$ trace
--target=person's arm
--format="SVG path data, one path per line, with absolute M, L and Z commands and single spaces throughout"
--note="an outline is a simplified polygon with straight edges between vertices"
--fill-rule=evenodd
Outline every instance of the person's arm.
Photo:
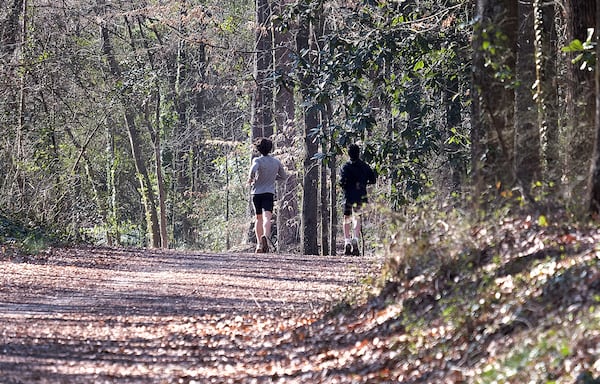
M 250 185 L 253 185 L 256 180 L 256 173 L 258 169 L 258 162 L 254 159 L 251 167 L 249 173 L 248 181 L 246 182 Z
M 344 189 L 346 189 L 347 183 L 347 169 L 346 165 L 343 165 L 340 170 L 340 176 L 339 185 Z

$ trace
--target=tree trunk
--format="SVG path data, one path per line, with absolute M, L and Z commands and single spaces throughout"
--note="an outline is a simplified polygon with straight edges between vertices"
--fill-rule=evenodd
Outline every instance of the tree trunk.
M 160 128 L 160 90 L 156 89 L 156 111 L 155 120 L 158 129 L 154 130 L 150 122 L 149 116 L 146 116 L 147 128 L 152 139 L 154 148 L 155 163 L 158 194 L 159 212 L 159 222 L 160 244 L 160 248 L 168 248 L 168 237 L 166 211 L 166 196 L 162 166 L 161 151 Z
M 160 234 L 156 206 L 152 191 L 152 186 L 142 154 L 140 134 L 135 122 L 135 113 L 132 102 L 123 96 L 124 117 L 127 128 L 132 154 L 136 169 L 137 175 L 140 185 L 140 193 L 145 211 L 147 233 L 149 237 L 149 242 L 152 247 L 160 247 Z M 106 27 L 102 26 L 101 31 L 103 46 L 103 52 L 107 59 L 111 75 L 117 80 L 122 80 L 122 72 L 119 65 L 114 56 L 112 49 L 109 33 Z
M 327 172 L 328 168 L 324 161 L 320 161 L 320 205 L 321 227 L 321 255 L 329 255 L 329 251 L 330 227 L 329 223 L 330 217 L 330 210 L 328 188 L 328 181 Z M 334 210 L 334 207 L 330 208 Z
M 24 0 L 14 0 L 10 8 L 10 12 L 7 12 L 7 19 L 2 22 L 0 32 L 1 32 L 0 39 L 0 52 L 7 56 L 13 55 L 18 45 L 18 38 L 21 31 L 19 31 L 19 22 L 20 16 L 24 8 Z
M 318 239 L 318 192 L 318 165 L 313 158 L 318 150 L 318 145 L 312 131 L 318 127 L 319 122 L 316 109 L 305 106 L 303 111 L 304 121 L 304 169 L 302 199 L 302 224 L 301 247 L 305 255 L 319 255 L 317 239 Z M 301 18 L 299 29 L 296 39 L 297 43 L 297 51 L 300 53 L 304 52 L 303 60 L 308 63 L 312 62 L 310 50 L 312 44 L 311 33 L 311 22 L 307 19 Z M 303 94 L 304 104 L 308 105 L 312 103 L 310 92 L 308 90 L 312 81 L 312 76 L 310 73 L 310 68 L 304 68 L 304 72 L 301 75 L 301 86 Z
M 581 63 L 567 63 L 567 86 L 565 90 L 565 102 L 567 106 L 567 113 L 566 120 L 572 123 L 566 129 L 566 144 L 569 150 L 565 172 L 565 177 L 568 187 L 567 196 L 576 207 L 580 207 L 589 195 L 590 191 L 586 191 L 586 185 L 585 181 L 589 176 L 589 171 L 592 166 L 591 162 L 594 144 L 590 137 L 594 137 L 595 115 L 594 90 L 594 73 L 587 70 L 580 70 Z M 564 2 L 564 7 L 568 42 L 577 39 L 585 42 L 587 34 L 587 28 L 595 27 L 596 0 L 568 0 Z
M 565 91 L 565 102 L 567 106 L 567 116 L 566 139 L 568 151 L 566 158 L 565 172 L 564 176 L 569 187 L 567 194 L 571 202 L 577 206 L 591 192 L 586 190 L 585 180 L 588 176 L 594 149 L 594 144 L 589 138 L 594 137 L 595 115 L 595 102 L 590 102 L 591 99 L 595 101 L 594 76 L 593 72 L 578 69 L 581 63 L 569 63 L 567 65 L 567 85 Z M 586 41 L 587 29 L 595 26 L 595 0 L 567 0 L 564 4 L 564 8 L 568 42 L 578 39 L 582 41 Z M 570 59 L 574 58 L 574 54 Z
M 253 91 L 251 115 L 252 136 L 251 137 L 252 142 L 261 137 L 272 137 L 274 132 L 273 125 L 273 104 L 274 84 L 272 80 L 273 64 L 273 33 L 271 23 L 271 9 L 268 0 L 255 0 L 255 6 L 256 10 L 255 19 L 256 23 L 255 38 L 256 49 L 254 59 L 254 70 L 255 86 Z M 252 224 L 248 228 L 248 237 L 249 241 L 255 238 L 254 227 Z M 253 211 L 252 204 L 249 200 L 248 205 L 248 215 L 251 216 Z
M 256 0 L 256 21 L 257 25 L 255 33 L 256 45 L 255 61 L 254 66 L 255 86 L 253 99 L 251 120 L 252 124 L 252 138 L 269 137 L 273 135 L 273 97 L 274 87 L 272 79 L 273 55 L 273 40 L 271 24 L 271 9 L 268 0 Z
M 293 36 L 289 31 L 283 32 L 275 29 L 274 34 L 275 73 L 279 79 L 276 88 L 274 114 L 279 149 L 292 149 L 294 145 L 294 140 L 298 135 L 294 121 L 295 107 L 293 90 L 290 88 L 287 76 L 293 64 L 290 56 L 293 46 Z M 278 250 L 286 249 L 291 246 L 299 243 L 298 208 L 297 190 L 298 184 L 296 173 L 296 159 L 290 155 L 280 157 L 287 171 L 289 176 L 285 183 L 280 183 L 278 192 L 279 208 L 277 216 Z M 288 3 L 284 0 L 282 4 L 278 4 L 279 13 L 283 12 L 283 8 Z
M 21 42 L 20 58 L 19 63 L 21 67 L 20 70 L 20 85 L 18 107 L 18 116 L 15 149 L 17 164 L 22 160 L 23 143 L 22 143 L 25 130 L 25 123 L 26 105 L 25 101 L 26 97 L 26 74 L 27 62 L 26 64 L 27 54 L 26 50 L 28 39 L 28 0 L 23 0 L 22 4 L 22 19 Z
M 335 256 L 337 252 L 337 242 L 338 220 L 337 212 L 338 208 L 337 199 L 337 185 L 338 181 L 337 179 L 338 173 L 336 152 L 337 154 L 336 142 L 330 136 L 328 142 L 329 147 L 328 150 L 330 155 L 328 164 L 329 172 L 329 193 L 330 213 L 329 226 L 330 224 L 329 235 L 330 255 Z M 328 102 L 326 105 L 325 112 L 327 127 L 331 127 L 332 123 L 332 105 Z
M 318 240 L 318 199 L 317 197 L 319 168 L 317 163 L 313 158 L 317 152 L 318 148 L 315 138 L 310 135 L 310 130 L 318 125 L 318 120 L 314 112 L 305 111 L 304 122 L 306 128 L 304 141 L 305 147 L 304 167 L 302 203 L 302 230 L 301 247 L 305 255 L 319 255 L 317 238 Z
M 23 53 L 18 51 L 17 48 L 23 48 L 26 44 L 19 44 L 20 39 L 24 39 L 21 35 L 23 28 L 19 29 L 19 21 L 24 8 L 24 0 L 14 0 L 10 7 L 10 11 L 6 12 L 7 16 L 0 24 L 0 57 L 5 63 L 13 62 L 20 52 L 21 57 Z M 11 87 L 6 87 L 5 92 L 5 100 L 9 107 L 15 110 L 19 110 L 18 99 L 18 95 L 15 88 Z M 12 114 L 11 119 L 19 130 L 20 116 L 17 114 Z M 13 165 L 16 164 L 16 151 L 11 151 L 11 158 Z M 16 68 L 10 71 L 13 76 L 21 78 Z
M 513 89 L 495 77 L 496 72 L 502 74 L 502 68 L 515 69 L 514 55 L 517 27 L 517 0 L 504 0 L 497 2 L 486 0 L 478 0 L 477 5 L 477 22 L 474 27 L 473 37 L 472 100 L 471 129 L 472 168 L 475 196 L 479 196 L 486 187 L 493 185 L 497 186 L 512 185 L 515 181 L 512 165 L 513 157 L 514 107 L 515 98 Z M 485 49 L 485 43 L 495 48 L 495 54 Z M 486 60 L 491 55 L 493 66 L 486 65 Z M 496 38 L 501 35 L 507 38 Z
M 536 77 L 535 99 L 537 103 L 540 144 L 540 165 L 542 169 L 542 178 L 547 184 L 554 185 L 560 181 L 560 156 L 558 117 L 559 104 L 558 99 L 557 68 L 558 63 L 557 56 L 558 46 L 555 19 L 555 8 L 554 3 L 541 0 L 534 0 L 533 4 L 534 10 L 535 51 Z
M 118 215 L 117 200 L 116 176 L 117 164 L 115 160 L 114 133 L 114 129 L 112 119 L 109 117 L 107 121 L 106 134 L 106 151 L 105 151 L 107 159 L 106 168 L 107 200 L 107 239 L 108 245 L 119 244 L 120 242 L 120 237 L 118 221 L 119 219 Z
M 538 113 L 532 93 L 532 87 L 536 82 L 536 69 L 534 51 L 534 16 L 531 2 L 518 1 L 519 21 L 519 36 L 517 43 L 515 77 L 517 85 L 515 89 L 514 118 L 514 168 L 515 174 L 525 192 L 529 192 L 534 182 L 540 180 L 539 142 Z
M 175 241 L 181 241 L 185 244 L 190 244 L 194 242 L 193 235 L 193 227 L 189 219 L 188 204 L 183 203 L 187 198 L 187 194 L 192 191 L 191 174 L 189 168 L 189 161 L 186 160 L 190 152 L 191 143 L 187 140 L 181 141 L 178 138 L 187 136 L 188 129 L 192 107 L 190 105 L 186 84 L 188 80 L 188 62 L 186 48 L 186 41 L 182 38 L 178 44 L 176 60 L 176 75 L 173 80 L 174 102 L 177 115 L 177 122 L 173 131 L 174 141 L 178 144 L 173 147 L 173 162 L 172 166 L 173 178 L 173 237 Z M 187 32 L 184 29 L 181 33 Z
M 593 217 L 597 218 L 600 213 L 600 60 L 597 59 L 596 62 L 594 78 L 595 82 L 595 132 L 594 151 L 590 174 L 589 181 L 590 186 L 589 187 L 590 194 L 589 199 L 589 210 Z M 600 32 L 600 7 L 596 7 L 595 18 L 595 30 Z M 600 34 L 595 33 L 596 49 L 596 58 L 600 58 Z
M 160 125 L 161 95 L 160 86 L 155 79 L 154 89 L 155 109 L 154 121 L 155 120 L 156 129 L 153 129 L 150 116 L 149 103 L 146 103 L 145 116 L 146 126 L 152 140 L 154 148 L 156 175 L 156 180 L 158 192 L 159 214 L 159 221 L 160 243 L 161 248 L 168 248 L 168 235 L 166 213 L 166 196 L 162 166 L 161 151 L 161 130 Z M 155 71 L 154 57 L 151 50 L 145 35 L 141 17 L 138 17 L 139 34 L 143 37 L 142 41 L 148 57 L 152 70 Z M 157 36 L 159 36 L 157 31 L 154 31 Z M 132 35 L 132 42 L 134 40 Z
M 173 240 L 180 243 L 191 245 L 196 241 L 194 236 L 195 227 L 191 219 L 194 215 L 189 200 L 192 192 L 197 192 L 194 182 L 195 167 L 196 163 L 195 140 L 189 138 L 197 136 L 193 122 L 205 119 L 204 115 L 206 99 L 205 83 L 207 62 L 205 44 L 200 44 L 189 43 L 185 37 L 189 32 L 186 28 L 184 19 L 188 17 L 187 12 L 184 8 L 180 15 L 178 30 L 178 35 L 182 36 L 178 41 L 176 54 L 173 58 L 173 76 L 169 79 L 171 87 L 174 108 L 177 114 L 177 119 L 172 131 L 170 140 L 174 143 L 170 148 L 172 152 L 171 172 L 172 176 L 171 193 L 172 203 L 171 213 L 172 219 L 171 228 Z
M 445 142 L 452 135 L 460 132 L 453 132 L 460 129 L 461 119 L 461 101 L 459 89 L 459 80 L 458 76 L 453 76 L 445 79 L 446 85 L 444 92 L 444 103 L 446 111 L 446 133 Z M 462 159 L 460 155 L 461 145 L 451 143 L 446 145 L 446 150 L 451 168 L 451 186 L 453 192 L 459 189 L 467 173 Z

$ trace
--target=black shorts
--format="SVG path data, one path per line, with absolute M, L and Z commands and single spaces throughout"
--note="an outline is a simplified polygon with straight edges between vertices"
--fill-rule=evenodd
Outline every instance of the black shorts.
M 343 215 L 346 216 L 350 216 L 354 213 L 358 213 L 361 209 L 367 202 L 367 200 L 366 199 L 361 202 L 355 202 L 353 203 L 349 202 L 345 202 L 344 204 L 343 211 Z
M 261 215 L 263 211 L 267 211 L 272 212 L 274 204 L 274 194 L 270 193 L 259 194 L 253 195 L 252 201 L 257 215 Z

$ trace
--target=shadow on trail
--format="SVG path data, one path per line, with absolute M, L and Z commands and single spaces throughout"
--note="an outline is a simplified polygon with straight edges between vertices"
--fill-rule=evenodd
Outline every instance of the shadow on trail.
M 322 293 L 324 287 L 343 287 L 352 281 L 354 275 L 348 259 L 281 255 L 229 254 L 208 254 L 147 250 L 128 250 L 104 248 L 56 250 L 42 258 L 25 263 L 10 263 L 13 267 L 3 282 L 4 291 L 17 293 L 13 295 L 0 295 L 0 312 L 22 310 L 33 313 L 87 313 L 107 315 L 126 313 L 141 315 L 151 315 L 168 313 L 194 316 L 209 312 L 245 312 L 276 307 L 283 310 L 296 309 L 311 309 L 314 304 L 310 302 L 310 295 Z M 19 269 L 19 264 L 26 264 L 29 268 Z M 320 303 L 324 297 L 318 297 Z M 323 273 L 324 267 L 328 273 Z
M 0 260 L 3 273 L 0 278 L 0 375 L 4 383 L 142 383 L 189 382 L 191 378 L 219 378 L 223 366 L 234 366 L 243 359 L 253 363 L 268 358 L 254 353 L 264 349 L 260 342 L 265 332 L 259 322 L 274 323 L 295 314 L 309 314 L 334 299 L 344 288 L 356 281 L 358 273 L 367 269 L 366 261 L 355 258 L 260 254 L 205 254 L 173 251 L 100 248 L 57 249 L 25 260 Z M 272 350 L 270 359 L 284 358 Z

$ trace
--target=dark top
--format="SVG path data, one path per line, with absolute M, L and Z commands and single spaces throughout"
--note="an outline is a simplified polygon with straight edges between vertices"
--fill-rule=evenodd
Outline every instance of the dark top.
M 345 204 L 351 204 L 365 202 L 367 201 L 367 184 L 375 184 L 376 175 L 372 168 L 362 160 L 358 159 L 359 160 L 349 161 L 342 166 L 340 174 L 340 184 L 344 190 Z

